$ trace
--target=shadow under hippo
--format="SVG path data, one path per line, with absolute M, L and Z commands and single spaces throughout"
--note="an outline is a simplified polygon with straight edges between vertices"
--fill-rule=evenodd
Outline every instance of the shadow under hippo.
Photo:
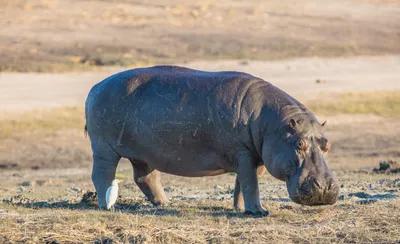
M 99 207 L 105 207 L 105 193 L 115 176 L 117 166 L 121 157 L 129 159 L 133 167 L 135 181 L 147 198 L 155 205 L 166 204 L 168 200 L 160 182 L 160 171 L 171 174 L 190 177 L 212 176 L 230 172 L 237 172 L 234 194 L 234 207 L 249 214 L 267 216 L 268 212 L 261 206 L 259 198 L 258 175 L 263 173 L 266 168 L 272 176 L 286 182 L 289 195 L 294 202 L 306 205 L 334 204 L 337 200 L 339 189 L 337 179 L 328 167 L 323 154 L 329 150 L 330 143 L 323 133 L 323 126 L 307 108 L 295 99 L 271 84 L 259 78 L 240 72 L 207 72 L 174 66 L 155 66 L 124 71 L 109 77 L 94 86 L 90 91 L 85 104 L 86 122 L 85 130 L 90 137 L 94 160 L 92 178 L 98 197 Z

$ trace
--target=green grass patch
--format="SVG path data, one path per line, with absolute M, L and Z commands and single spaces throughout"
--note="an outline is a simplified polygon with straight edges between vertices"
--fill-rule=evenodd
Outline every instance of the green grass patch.
M 340 94 L 332 97 L 305 102 L 307 106 L 313 113 L 324 115 L 347 114 L 372 114 L 387 117 L 400 117 L 400 91 L 391 91 L 389 92 L 375 92 L 353 93 Z

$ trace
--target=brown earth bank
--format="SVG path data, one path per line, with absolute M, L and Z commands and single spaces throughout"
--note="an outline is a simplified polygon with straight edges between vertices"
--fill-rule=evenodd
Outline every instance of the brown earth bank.
M 113 65 L 120 66 L 134 66 L 152 63 L 180 63 L 197 59 L 247 59 L 268 60 L 295 57 L 315 56 L 334 57 L 342 56 L 400 54 L 400 1 L 375 1 L 361 0 L 329 1 L 305 0 L 269 1 L 221 1 L 195 0 L 151 1 L 137 0 L 133 1 L 73 0 L 2 0 L 0 11 L 0 71 L 20 71 L 53 72 L 72 70 L 86 70 L 90 68 Z

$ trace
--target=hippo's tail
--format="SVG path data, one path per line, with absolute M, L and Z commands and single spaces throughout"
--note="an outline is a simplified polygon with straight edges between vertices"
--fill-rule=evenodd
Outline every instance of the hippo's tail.
M 84 127 L 84 131 L 85 139 L 87 137 L 88 133 L 88 129 L 86 123 Z
M 85 109 L 84 120 L 85 118 L 84 133 L 86 139 L 88 135 L 88 128 L 87 124 L 88 124 L 87 120 L 88 114 L 88 101 L 89 95 L 85 102 Z

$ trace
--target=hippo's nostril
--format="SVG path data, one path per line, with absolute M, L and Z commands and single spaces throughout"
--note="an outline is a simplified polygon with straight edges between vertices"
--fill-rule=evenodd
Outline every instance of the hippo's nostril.
M 321 188 L 321 184 L 315 179 L 313 179 L 315 185 L 319 188 Z
M 328 191 L 334 188 L 335 187 L 335 183 L 333 182 L 331 182 L 328 186 Z

